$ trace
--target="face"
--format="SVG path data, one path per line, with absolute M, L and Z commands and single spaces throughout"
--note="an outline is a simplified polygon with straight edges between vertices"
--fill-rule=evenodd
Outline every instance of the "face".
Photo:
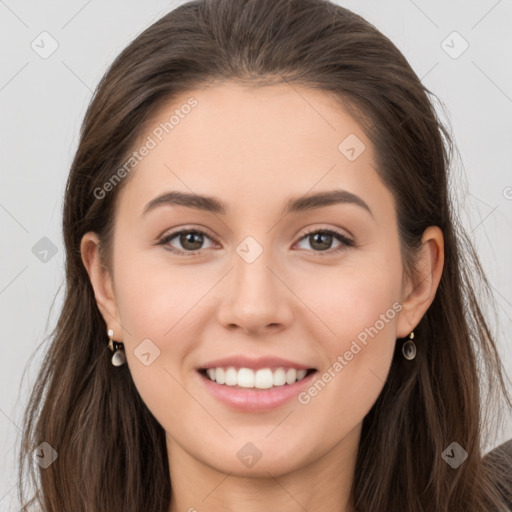
M 115 331 L 115 339 L 124 342 L 128 366 L 141 397 L 167 433 L 170 454 L 186 453 L 203 465 L 228 473 L 272 475 L 287 473 L 343 449 L 345 439 L 357 442 L 362 421 L 380 394 L 390 367 L 396 338 L 407 334 L 400 311 L 405 286 L 393 196 L 375 171 L 373 146 L 353 118 L 326 92 L 283 84 L 258 88 L 227 82 L 192 91 L 176 98 L 155 116 L 140 142 L 151 148 L 132 170 L 117 199 L 112 259 L 113 300 L 105 320 Z M 172 192 L 208 197 L 214 201 L 195 201 L 155 199 Z M 197 102 L 190 108 L 184 107 L 191 96 Z M 172 129 L 166 124 L 175 113 Z M 209 380 L 206 369 L 219 383 Z M 320 193 L 316 201 L 306 199 Z

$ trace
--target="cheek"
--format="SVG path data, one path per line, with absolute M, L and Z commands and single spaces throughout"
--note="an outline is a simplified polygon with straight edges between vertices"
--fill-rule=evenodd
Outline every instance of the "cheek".
M 400 281 L 394 278 L 393 272 L 368 269 L 363 275 L 354 274 L 343 280 L 343 291 L 332 298 L 331 317 L 335 320 L 334 329 L 340 341 L 336 348 L 349 350 L 353 340 L 358 340 L 363 345 L 370 339 L 378 339 L 382 343 L 369 344 L 365 345 L 368 349 L 379 351 L 379 345 L 383 344 L 385 340 L 394 337 L 394 329 L 397 313 L 401 308 L 398 302 L 400 295 Z
M 301 297 L 304 301 L 323 323 L 323 344 L 330 355 L 342 353 L 350 349 L 352 342 L 357 339 L 363 344 L 370 339 L 389 340 L 394 341 L 394 328 L 401 306 L 399 302 L 402 285 L 402 268 L 399 255 L 383 258 L 381 252 L 378 258 L 364 256 L 337 269 L 329 268 L 313 275 L 303 287 Z M 370 348 L 368 342 L 367 347 L 378 352 L 384 343 L 375 344 Z
M 372 369 L 377 376 L 385 380 L 394 349 L 397 317 L 402 305 L 399 302 L 401 286 L 401 267 L 396 260 L 383 261 L 379 263 L 375 262 L 344 277 L 344 291 L 333 301 L 332 318 L 337 320 L 333 327 L 336 333 L 328 347 L 332 362 L 340 354 L 351 368 L 350 373 L 354 372 L 353 376 L 359 378 L 362 372 L 369 373 Z
M 141 252 L 138 256 L 135 250 L 129 257 L 126 253 L 117 260 L 116 297 L 121 321 L 124 333 L 124 343 L 128 366 L 135 385 L 145 404 L 160 424 L 168 426 L 175 424 L 174 414 L 177 410 L 182 411 L 190 407 L 190 397 L 182 388 L 183 376 L 181 365 L 189 353 L 194 349 L 195 343 L 188 341 L 195 338 L 193 331 L 194 305 L 204 293 L 203 286 L 191 286 L 197 276 L 190 267 L 183 271 L 170 266 L 152 265 Z
M 327 359 L 316 380 L 299 397 L 299 401 L 304 407 L 312 421 L 326 426 L 334 436 L 340 430 L 347 431 L 363 420 L 379 396 L 389 372 L 396 342 L 396 323 L 402 306 L 399 301 L 401 286 L 401 268 L 400 259 L 389 258 L 344 270 L 337 279 L 331 279 L 330 284 L 319 282 L 319 288 L 329 290 L 328 295 L 322 299 L 320 294 L 309 298 L 317 304 L 323 304 L 322 317 L 329 326 L 330 332 L 323 336 L 325 352 Z
M 131 254 L 120 255 L 115 264 L 116 272 L 116 297 L 120 316 L 128 339 L 135 343 L 141 336 L 154 339 L 160 342 L 175 335 L 176 329 L 204 292 L 204 281 L 192 265 L 181 267 L 170 265 L 165 258 L 159 258 L 158 262 L 152 261 L 148 252 L 139 250 L 138 254 L 135 249 Z M 164 251 L 164 249 L 155 248 L 150 251 Z
M 133 247 L 129 250 L 129 243 L 123 244 L 124 240 L 118 240 L 118 247 L 123 247 L 124 251 L 119 251 L 114 262 L 115 273 L 114 277 L 116 298 L 123 334 L 123 339 L 128 365 L 134 381 L 145 401 L 151 409 L 151 403 L 159 404 L 158 389 L 167 389 L 163 396 L 175 396 L 168 393 L 174 382 L 172 376 L 181 381 L 172 362 L 182 360 L 187 348 L 178 338 L 183 324 L 187 321 L 186 310 L 190 308 L 188 299 L 184 299 L 181 281 L 192 279 L 170 268 L 162 268 L 149 262 L 145 251 Z

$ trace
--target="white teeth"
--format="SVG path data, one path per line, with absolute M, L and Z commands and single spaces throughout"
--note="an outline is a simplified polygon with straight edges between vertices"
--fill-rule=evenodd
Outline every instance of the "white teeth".
M 255 375 L 255 387 L 261 389 L 267 389 L 273 387 L 273 375 L 271 369 L 258 369 Z
M 290 385 L 305 378 L 307 370 L 303 369 L 298 370 L 293 368 L 279 368 L 273 371 L 269 368 L 263 368 L 255 371 L 248 368 L 243 368 L 237 369 L 233 367 L 223 368 L 211 368 L 207 369 L 207 374 L 209 379 L 220 384 L 224 384 L 228 386 L 239 386 L 245 388 L 270 389 L 269 388 L 282 386 L 286 384 Z
M 297 381 L 297 372 L 295 369 L 291 368 L 287 370 L 286 375 L 286 380 L 287 384 L 291 384 Z
M 220 384 L 225 384 L 225 372 L 223 368 L 216 368 L 215 370 L 215 374 L 216 382 Z
M 282 368 L 278 368 L 273 374 L 273 382 L 275 386 L 281 386 L 285 384 L 286 384 L 286 373 L 284 369 Z
M 237 384 L 241 387 L 250 388 L 254 387 L 255 381 L 255 374 L 253 370 L 246 368 L 239 368 L 237 376 Z
M 225 377 L 225 384 L 230 386 L 234 386 L 237 385 L 237 372 L 235 368 L 231 367 L 226 370 Z

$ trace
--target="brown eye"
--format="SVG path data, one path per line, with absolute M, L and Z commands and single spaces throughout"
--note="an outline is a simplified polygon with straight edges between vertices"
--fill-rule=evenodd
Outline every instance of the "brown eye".
M 354 245 L 353 241 L 342 233 L 331 229 L 324 229 L 318 230 L 307 232 L 301 239 L 307 241 L 314 252 L 325 252 L 329 251 L 329 254 L 335 253 Z M 339 244 L 334 250 L 330 250 L 334 240 L 338 240 Z
M 196 250 L 200 249 L 200 248 L 203 243 L 203 238 L 201 234 L 197 232 L 190 232 L 178 235 L 179 237 L 179 241 L 182 246 L 183 247 L 188 250 Z
M 312 247 L 322 251 L 329 249 L 332 244 L 333 240 L 333 235 L 329 233 L 325 232 L 319 232 L 312 234 L 308 235 L 310 243 Z
M 164 237 L 159 243 L 159 245 L 168 245 L 170 251 L 178 253 L 195 254 L 204 248 L 203 246 L 205 239 L 211 239 L 208 235 L 202 231 L 198 230 L 182 230 L 170 234 Z M 176 240 L 173 245 L 170 241 Z M 180 247 L 175 247 L 178 243 Z

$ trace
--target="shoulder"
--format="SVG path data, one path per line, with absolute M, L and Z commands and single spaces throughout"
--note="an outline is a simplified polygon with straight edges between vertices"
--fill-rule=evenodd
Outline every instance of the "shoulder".
M 512 464 L 512 438 L 493 449 L 485 455 L 483 459 L 484 461 L 497 460 L 508 462 Z
M 491 467 L 495 471 L 500 471 L 503 476 L 492 475 L 492 477 L 496 482 L 508 506 L 512 509 L 512 438 L 493 449 L 484 456 L 483 459 L 484 464 Z

